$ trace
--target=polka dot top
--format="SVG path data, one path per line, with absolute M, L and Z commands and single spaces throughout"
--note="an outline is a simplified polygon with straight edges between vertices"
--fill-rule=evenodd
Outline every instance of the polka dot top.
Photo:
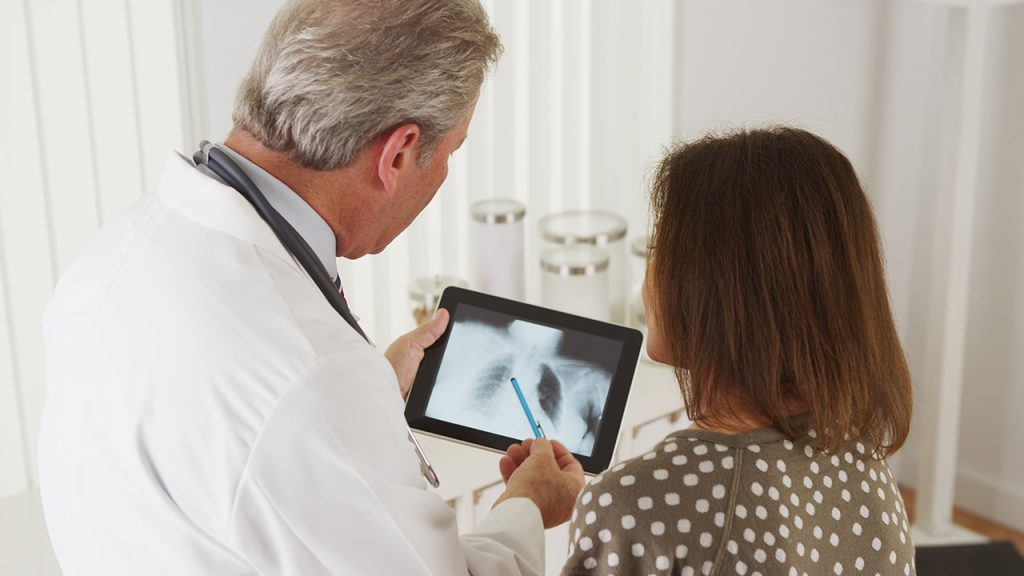
M 886 462 L 873 459 L 864 443 L 852 443 L 842 452 L 831 456 L 803 442 L 792 442 L 777 430 L 763 429 L 735 436 L 699 430 L 686 430 L 672 433 L 645 455 L 619 464 L 592 480 L 579 496 L 571 522 L 569 559 L 562 576 L 585 574 L 646 575 L 650 574 L 767 576 L 772 575 L 915 575 L 914 551 L 903 501 Z

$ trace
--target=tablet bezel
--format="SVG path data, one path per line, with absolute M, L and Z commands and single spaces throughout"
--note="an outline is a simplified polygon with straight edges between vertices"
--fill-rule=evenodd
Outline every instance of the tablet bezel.
M 406 404 L 405 415 L 410 427 L 423 433 L 503 453 L 509 446 L 522 440 L 427 417 L 425 414 L 454 322 L 458 305 L 465 304 L 520 318 L 529 322 L 562 330 L 572 330 L 622 342 L 622 349 L 605 404 L 601 424 L 591 456 L 574 454 L 588 474 L 597 474 L 604 471 L 611 463 L 644 336 L 638 330 L 456 287 L 448 287 L 443 293 L 437 308 L 447 309 L 451 319 L 443 335 L 426 351 L 417 373 Z

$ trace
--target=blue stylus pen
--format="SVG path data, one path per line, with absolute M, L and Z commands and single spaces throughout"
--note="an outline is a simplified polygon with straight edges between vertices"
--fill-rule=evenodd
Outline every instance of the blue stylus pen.
M 512 377 L 511 380 L 517 396 L 525 413 L 531 427 L 536 438 L 546 437 L 542 429 L 533 416 L 516 378 Z

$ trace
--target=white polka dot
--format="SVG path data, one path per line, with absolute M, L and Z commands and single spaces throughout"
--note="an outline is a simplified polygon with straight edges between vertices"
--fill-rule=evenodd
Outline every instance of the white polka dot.
M 593 511 L 589 511 L 585 516 L 585 523 L 589 525 L 589 524 L 593 524 L 596 520 L 596 513 Z
M 799 506 L 800 502 L 799 498 L 795 492 L 791 493 L 790 500 L 793 506 Z
M 781 460 L 777 460 L 776 465 L 777 469 L 781 472 L 786 472 L 786 465 L 784 461 L 780 459 Z
M 868 518 L 869 516 L 869 512 L 868 508 L 864 505 L 863 504 L 860 508 L 860 515 L 864 518 Z
M 751 486 L 751 491 L 757 496 L 763 495 L 764 491 L 762 485 L 758 482 L 754 482 Z
M 814 455 L 814 451 L 810 445 L 805 445 L 804 447 L 804 451 L 807 457 L 812 459 Z
M 682 559 L 686 557 L 688 552 L 688 547 L 685 545 L 678 545 L 675 551 L 675 555 L 677 559 Z
M 752 543 L 756 540 L 756 535 L 754 531 L 749 528 L 745 528 L 743 536 L 746 541 Z
M 612 537 L 611 531 L 607 529 L 603 529 L 598 533 L 598 537 L 603 543 L 608 543 L 611 541 Z
M 636 478 L 632 475 L 625 475 L 620 478 L 620 484 L 623 486 L 630 486 L 635 484 Z
M 703 455 L 707 454 L 708 450 L 707 446 L 703 444 L 699 444 L 694 447 L 693 453 L 699 456 L 703 456 Z
M 632 555 L 635 557 L 642 557 L 644 554 L 644 548 L 643 544 L 639 543 L 634 543 L 631 548 Z
M 792 481 L 789 475 L 788 474 L 784 474 L 782 478 L 782 481 L 785 487 L 790 488 L 792 485 Z
M 861 488 L 864 493 L 868 493 L 870 492 L 870 488 L 866 480 L 861 482 Z
M 702 573 L 705 576 L 710 576 L 711 571 L 713 567 L 713 562 L 709 560 L 704 562 L 702 568 Z
M 695 574 L 694 568 L 690 566 L 686 566 L 682 568 L 681 576 L 694 576 Z
M 839 507 L 833 507 L 831 514 L 834 520 L 838 520 L 837 521 L 841 519 L 841 511 L 837 508 Z
M 723 469 L 730 470 L 734 467 L 734 461 L 732 456 L 725 456 L 721 461 L 721 465 Z
M 779 527 L 779 534 L 784 538 L 788 539 L 790 535 L 790 531 L 787 525 L 782 523 Z
M 678 520 L 677 525 L 677 530 L 681 533 L 689 533 L 691 529 L 691 522 L 686 518 Z
M 884 524 L 889 525 L 890 521 L 888 512 L 884 511 L 883 511 L 881 515 L 882 520 Z
M 698 484 L 698 479 L 697 475 L 690 473 L 692 474 L 686 474 L 683 479 L 684 484 L 689 487 L 692 487 Z
M 755 560 L 760 563 L 764 563 L 767 559 L 767 553 L 762 549 L 759 548 L 755 551 L 754 556 Z
M 756 453 L 760 453 L 761 450 L 759 445 L 754 444 L 747 446 L 747 449 L 751 452 Z
M 876 481 L 878 480 L 878 476 L 876 471 L 873 467 L 869 472 L 869 475 L 872 481 Z
M 848 481 L 848 476 L 845 470 L 840 470 L 838 473 L 839 480 L 844 483 Z
M 891 551 L 889 557 L 890 563 L 895 565 L 897 556 L 895 551 Z
M 875 551 L 879 551 L 881 548 L 881 542 L 879 538 L 875 537 L 872 541 L 872 547 Z
M 864 561 L 862 557 L 858 557 L 855 562 L 855 567 L 859 570 L 863 570 L 864 565 Z
M 877 493 L 880 498 L 880 499 L 885 500 L 886 498 L 883 488 L 879 487 L 877 490 Z
M 616 472 L 620 471 L 624 468 L 626 464 L 624 462 L 618 464 L 611 468 L 611 472 Z
M 670 564 L 668 557 L 663 555 L 657 557 L 655 563 L 657 570 L 666 570 L 669 568 Z
M 670 492 L 665 494 L 665 503 L 670 506 L 677 506 L 680 502 L 680 498 L 679 494 Z
M 739 548 L 736 541 L 730 539 L 727 543 L 726 549 L 729 553 L 734 555 L 738 553 Z
M 737 561 L 735 568 L 735 573 L 741 576 L 745 575 L 747 571 L 747 567 L 745 563 L 741 561 Z
M 592 557 L 589 557 L 584 560 L 583 564 L 585 568 L 591 570 L 597 567 L 597 563 L 596 559 Z
M 786 561 L 786 554 L 784 549 L 780 548 L 779 547 L 776 551 L 775 556 L 777 561 L 781 563 Z
M 618 566 L 619 562 L 619 556 L 613 552 L 608 554 L 607 559 L 607 564 L 612 567 Z
M 674 465 L 678 466 L 685 465 L 688 460 L 686 456 L 682 454 L 680 454 L 673 457 L 671 461 Z
M 816 548 L 812 548 L 810 555 L 810 557 L 813 562 L 817 562 L 820 556 L 818 551 Z
M 653 452 L 648 452 L 642 456 L 642 460 L 648 461 L 653 459 L 656 458 L 657 454 Z
M 861 535 L 863 531 L 861 524 L 858 522 L 854 522 L 853 527 L 852 525 L 852 530 L 855 535 Z
M 776 541 L 774 534 L 770 532 L 765 532 L 763 535 L 763 539 L 765 543 L 769 546 L 773 546 Z
M 788 518 L 789 516 L 789 508 L 784 504 L 780 504 L 779 508 L 779 512 L 782 517 L 784 518 Z
M 729 448 L 724 445 L 715 443 L 715 450 L 719 452 L 724 452 L 728 450 Z
M 909 563 L 905 563 L 904 570 L 904 574 L 905 576 L 909 576 L 910 572 L 910 567 Z
M 716 499 L 722 499 L 725 495 L 725 487 L 720 484 L 713 486 L 712 492 L 712 496 Z
M 851 496 L 850 492 L 846 489 L 841 490 L 841 496 L 844 501 L 849 502 L 851 501 Z
M 665 445 L 663 449 L 666 453 L 674 452 L 678 447 L 676 443 L 672 442 Z
M 709 508 L 709 501 L 706 499 L 698 499 L 695 504 L 696 511 L 700 513 L 704 513 L 708 512 Z
M 725 523 L 725 514 L 722 512 L 717 512 L 714 517 L 714 524 L 719 527 L 724 527 Z
M 780 496 L 779 492 L 777 488 L 773 486 L 771 486 L 770 488 L 769 486 L 768 494 L 771 499 L 776 501 L 778 500 Z
M 798 529 L 802 529 L 803 527 L 803 522 L 802 518 L 798 515 L 794 517 L 794 524 L 797 528 Z
M 747 510 L 745 506 L 741 504 L 738 504 L 735 509 L 735 513 L 738 518 L 745 519 L 747 516 Z
M 663 522 L 657 521 L 651 524 L 651 533 L 656 536 L 664 534 L 665 530 L 665 526 Z
M 823 537 L 823 532 L 820 526 L 815 526 L 813 530 L 813 535 L 814 533 L 815 538 L 820 539 Z
M 827 475 L 825 475 L 822 479 L 822 483 L 823 483 L 825 487 L 830 488 L 832 487 L 833 483 L 831 476 Z
M 588 551 L 593 548 L 593 542 L 590 537 L 585 537 L 579 540 L 579 546 L 580 550 L 584 551 Z
M 805 547 L 803 543 L 802 542 L 798 542 L 796 546 L 796 550 L 799 556 L 803 557 L 805 553 Z
M 810 477 L 806 476 L 805 475 L 803 482 L 804 486 L 808 489 L 814 488 L 813 487 L 813 482 Z
M 865 447 L 863 443 L 857 441 L 856 446 L 856 450 L 861 454 L 865 453 Z
M 832 533 L 830 537 L 830 542 L 834 547 L 838 547 L 840 540 L 837 534 L 836 533 Z
M 609 506 L 612 502 L 612 497 L 610 493 L 603 493 L 598 499 L 598 504 L 603 507 Z
M 852 464 L 854 459 L 852 453 L 848 452 L 847 451 L 844 455 L 843 459 L 845 460 L 847 464 Z
M 814 505 L 810 502 L 808 502 L 807 504 L 806 502 L 805 510 L 807 514 L 813 516 L 815 513 L 815 509 Z
M 658 469 L 653 472 L 653 476 L 655 480 L 666 480 L 669 476 L 668 471 L 664 469 Z
M 840 562 L 836 562 L 834 566 L 834 573 L 838 576 L 842 574 L 843 572 L 843 567 L 841 563 Z
M 821 492 L 817 490 L 816 489 L 813 495 L 813 498 L 816 503 L 821 504 L 823 501 L 823 496 Z
M 755 515 L 759 518 L 763 520 L 767 518 L 767 511 L 764 506 L 758 505 L 755 509 Z
M 634 516 L 630 515 L 624 515 L 621 520 L 622 528 L 627 530 L 632 529 L 635 525 L 635 520 Z
M 586 492 L 585 492 L 581 498 L 581 503 L 585 505 L 589 503 L 592 499 L 593 495 L 592 492 L 588 491 Z
M 815 474 L 819 474 L 820 472 L 820 468 L 819 464 L 815 461 L 812 461 L 810 465 L 810 470 Z
M 698 469 L 703 473 L 709 473 L 713 472 L 714 468 L 714 463 L 709 460 L 704 460 L 698 465 Z
M 841 462 L 841 461 L 838 455 L 832 455 L 830 459 L 831 464 L 836 467 L 840 466 Z
M 812 429 L 810 429 L 807 431 L 807 435 L 812 439 L 817 437 L 817 435 L 816 430 Z
M 763 472 L 767 472 L 768 468 L 768 464 L 765 460 L 758 458 L 755 464 L 757 468 Z
M 702 547 L 706 548 L 710 548 L 713 543 L 713 538 L 711 534 L 707 532 L 703 532 L 699 537 L 699 541 Z
M 906 537 L 905 532 L 901 530 L 900 533 L 900 537 L 901 543 L 906 544 Z
M 653 502 L 652 498 L 644 496 L 638 499 L 637 503 L 640 510 L 650 510 L 653 506 Z
M 788 439 L 784 439 L 783 442 L 784 447 L 788 450 L 792 450 L 794 446 L 793 442 Z

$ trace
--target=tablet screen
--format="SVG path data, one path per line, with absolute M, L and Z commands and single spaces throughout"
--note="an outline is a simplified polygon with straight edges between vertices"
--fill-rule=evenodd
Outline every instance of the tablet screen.
M 515 378 L 534 417 L 548 438 L 560 440 L 571 452 L 584 456 L 591 456 L 599 432 L 612 381 L 624 349 L 621 341 L 566 328 L 555 328 L 473 305 L 460 304 L 455 311 L 445 352 L 425 412 L 427 417 L 512 438 L 533 437 L 532 429 L 510 379 Z

